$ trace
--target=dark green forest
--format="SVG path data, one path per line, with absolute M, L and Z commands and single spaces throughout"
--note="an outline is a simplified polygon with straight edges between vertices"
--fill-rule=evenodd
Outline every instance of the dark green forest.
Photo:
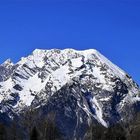
M 104 127 L 100 125 L 94 125 L 94 123 L 92 123 L 89 127 L 89 129 L 88 129 L 86 134 L 84 140 L 140 140 L 140 114 L 138 114 L 136 118 L 131 121 L 130 121 L 126 124 L 123 123 L 117 124 L 114 126 L 107 128 Z
M 0 123 L 0 140 L 46 140 L 68 140 L 63 134 L 57 126 L 55 120 L 55 113 L 50 113 L 42 120 L 38 122 L 34 121 L 36 116 L 36 113 L 31 111 L 28 111 L 24 117 L 22 118 L 24 118 L 21 123 L 22 127 L 20 129 L 16 122 L 14 122 L 9 126 L 5 125 L 2 123 Z M 87 130 L 83 139 L 84 140 L 140 140 L 140 115 L 139 115 L 132 121 L 131 121 L 127 124 L 125 124 L 121 123 L 111 127 L 107 128 L 104 127 L 100 125 L 94 124 L 96 123 L 91 123 Z M 31 115 L 33 116 L 35 117 L 31 117 Z M 81 139 L 76 139 L 79 140 Z
M 61 140 L 61 133 L 57 127 L 56 128 L 55 118 L 55 114 L 53 113 L 49 113 L 45 118 L 38 120 L 35 119 L 36 115 L 36 112 L 31 111 L 27 111 L 26 114 L 25 113 L 21 122 L 20 120 L 20 125 L 17 125 L 16 121 L 15 121 L 9 126 L 6 125 L 2 123 L 0 123 L 0 140 L 27 140 L 25 139 L 34 140 Z

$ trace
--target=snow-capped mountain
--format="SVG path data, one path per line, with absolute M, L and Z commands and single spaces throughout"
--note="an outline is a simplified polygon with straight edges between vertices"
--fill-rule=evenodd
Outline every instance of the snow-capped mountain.
M 66 134 L 70 131 L 71 132 L 70 136 L 78 135 L 79 130 L 83 128 L 82 124 L 88 124 L 91 119 L 105 127 L 109 127 L 110 125 L 118 123 L 127 121 L 133 117 L 139 111 L 140 97 L 140 91 L 138 86 L 132 79 L 128 74 L 112 63 L 110 61 L 97 51 L 92 49 L 88 50 L 79 51 L 71 49 L 60 50 L 56 49 L 49 50 L 45 50 L 35 49 L 32 54 L 26 57 L 21 58 L 21 60 L 14 65 L 9 59 L 0 65 L 0 109 L 1 115 L 6 113 L 8 118 L 12 120 L 16 116 L 20 116 L 20 113 L 26 109 L 31 106 L 35 108 L 42 108 L 47 110 L 46 112 L 51 110 L 55 111 L 60 121 L 59 122 L 63 121 L 62 129 L 64 129 Z M 73 122 L 70 125 L 69 121 Z M 70 130 L 65 130 L 66 127 Z

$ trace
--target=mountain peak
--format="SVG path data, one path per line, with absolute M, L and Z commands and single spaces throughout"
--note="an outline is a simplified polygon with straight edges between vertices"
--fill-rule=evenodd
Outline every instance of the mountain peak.
M 46 52 L 46 50 L 44 49 L 35 49 L 33 52 L 33 54 L 38 54 Z
M 13 66 L 15 64 L 10 60 L 12 59 L 7 59 L 4 63 L 0 64 L 3 66 Z
M 72 113 L 77 114 L 76 109 L 82 117 L 87 117 L 86 119 L 92 118 L 104 126 L 107 127 L 124 119 L 125 118 L 123 112 L 127 107 L 133 108 L 133 104 L 140 102 L 140 92 L 134 81 L 122 70 L 106 58 L 95 49 L 81 50 L 76 50 L 68 48 L 62 50 L 58 49 L 54 49 L 48 50 L 38 49 L 34 50 L 32 54 L 28 56 L 21 59 L 10 73 L 7 74 L 3 73 L 6 80 L 0 83 L 0 105 L 1 109 L 0 111 L 5 113 L 7 110 L 16 114 L 20 113 L 23 110 L 27 107 L 34 105 L 34 107 L 47 106 L 49 102 L 53 103 L 54 108 L 59 111 L 63 110 L 65 117 L 73 116 Z M 4 64 L 11 64 L 11 60 L 7 60 Z M 9 113 L 10 115 L 13 113 Z
M 64 52 L 72 52 L 85 53 L 95 53 L 99 52 L 95 49 L 79 50 L 74 49 L 72 48 L 60 49 L 54 48 L 56 49 L 35 49 L 33 52 L 33 54 L 41 53 L 48 52 L 55 52 L 59 51 Z

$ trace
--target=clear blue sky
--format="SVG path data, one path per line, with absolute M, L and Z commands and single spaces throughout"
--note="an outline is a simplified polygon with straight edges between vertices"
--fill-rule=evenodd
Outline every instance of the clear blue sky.
M 98 50 L 116 64 L 126 71 L 140 84 L 140 0 L 131 0 L 4 0 L 0 2 L 0 63 L 1 63 L 8 58 L 11 58 L 15 63 L 19 60 L 21 56 L 25 56 L 29 54 L 36 48 L 48 49 L 53 48 L 68 48 L 83 49 L 94 48 Z

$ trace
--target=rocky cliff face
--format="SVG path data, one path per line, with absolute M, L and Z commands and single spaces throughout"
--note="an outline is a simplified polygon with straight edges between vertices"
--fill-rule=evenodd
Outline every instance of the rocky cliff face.
M 43 115 L 53 111 L 56 113 L 56 119 L 58 124 L 60 128 L 66 136 L 70 136 L 72 138 L 83 138 L 86 128 L 91 121 L 101 125 L 107 128 L 108 127 L 121 122 L 126 122 L 132 119 L 140 109 L 140 91 L 138 86 L 128 74 L 113 64 L 106 58 L 97 51 L 92 49 L 90 50 L 79 51 L 71 49 L 60 50 L 56 49 L 50 50 L 42 50 L 36 49 L 32 54 L 27 57 L 22 58 L 18 63 L 14 64 L 9 60 L 4 63 L 0 66 L 0 107 L 1 121 L 11 121 L 15 118 L 21 119 L 21 113 L 31 107 L 40 110 L 41 114 Z

